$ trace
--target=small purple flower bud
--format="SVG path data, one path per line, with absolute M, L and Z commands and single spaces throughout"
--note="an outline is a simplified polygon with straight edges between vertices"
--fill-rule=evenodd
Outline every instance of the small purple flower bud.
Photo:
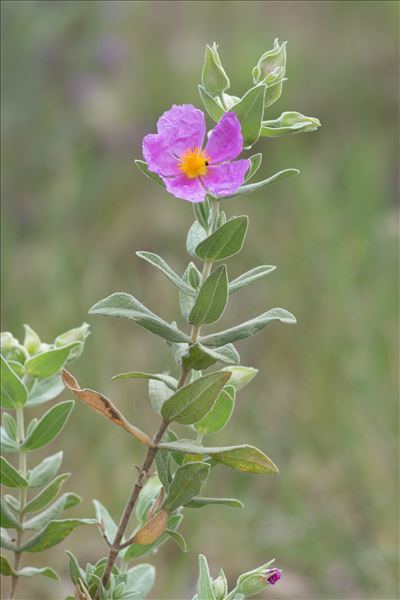
M 267 580 L 270 585 L 274 585 L 281 579 L 282 575 L 282 571 L 279 569 L 276 568 L 271 570 L 273 571 L 268 575 Z

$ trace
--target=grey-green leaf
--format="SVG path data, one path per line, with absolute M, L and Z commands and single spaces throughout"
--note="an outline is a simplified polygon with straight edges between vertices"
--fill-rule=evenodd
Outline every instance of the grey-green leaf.
M 173 285 L 188 295 L 195 296 L 196 294 L 195 290 L 173 271 L 173 269 L 167 264 L 165 260 L 156 254 L 151 252 L 141 251 L 137 251 L 136 255 L 154 266 L 162 272 Z
M 165 531 L 175 542 L 184 553 L 188 552 L 187 551 L 187 544 L 185 539 L 182 534 L 176 531 L 170 529 L 166 529 Z
M 128 571 L 123 600 L 141 600 L 149 593 L 154 584 L 155 578 L 155 567 L 149 564 L 141 564 L 134 567 Z
M 196 431 L 206 434 L 215 433 L 223 429 L 229 421 L 233 413 L 235 402 L 235 388 L 228 384 L 221 392 L 212 408 L 205 416 L 205 417 L 194 425 Z
M 264 188 L 265 187 L 287 178 L 298 174 L 301 172 L 297 169 L 290 168 L 276 173 L 270 177 L 261 181 L 241 186 L 234 194 L 230 196 L 224 197 L 224 200 L 236 197 L 240 195 L 247 194 Z
M 25 505 L 21 514 L 25 514 L 38 511 L 47 506 L 57 495 L 66 479 L 68 479 L 70 475 L 69 473 L 65 473 L 58 476 L 52 481 L 40 492 Z
M 131 372 L 121 373 L 113 377 L 112 376 L 112 381 L 122 380 L 127 379 L 143 379 L 160 381 L 164 383 L 172 390 L 176 390 L 177 384 L 177 380 L 173 377 L 169 375 L 165 374 L 148 374 L 148 373 L 133 371 L 135 372 Z
M 179 293 L 179 301 L 181 313 L 184 318 L 189 322 L 189 316 L 194 305 L 196 298 L 181 291 Z M 190 283 L 190 275 L 193 271 L 197 274 L 198 272 L 196 267 L 193 262 L 190 262 L 184 272 L 182 278 L 185 282 Z
M 6 550 L 15 551 L 16 549 L 16 545 L 14 541 L 11 538 L 6 530 L 7 529 L 1 528 L 0 531 L 0 547 L 6 549 Z
M 216 322 L 222 315 L 226 307 L 228 296 L 228 285 L 227 270 L 225 265 L 221 265 L 208 277 L 199 290 L 196 300 L 189 316 L 189 322 L 196 325 L 205 324 L 210 324 Z
M 17 429 L 16 422 L 12 415 L 8 413 L 4 412 L 2 416 L 3 416 L 3 422 L 5 430 L 8 436 L 14 441 L 16 441 L 17 433 Z
M 244 508 L 243 504 L 240 500 L 232 498 L 194 497 L 184 506 L 191 508 L 201 508 L 208 505 L 220 505 L 224 506 L 240 508 Z
M 30 487 L 39 487 L 47 483 L 55 476 L 61 465 L 62 460 L 63 456 L 63 452 L 61 451 L 46 458 L 34 468 L 28 472 L 28 479 Z
M 60 371 L 60 369 L 64 366 L 73 350 L 82 346 L 82 342 L 77 341 L 63 347 L 49 350 L 36 355 L 33 357 L 27 360 L 25 364 L 26 372 L 33 377 L 42 379 L 46 379 L 51 377 Z
M 17 571 L 18 576 L 28 577 L 40 575 L 45 576 L 52 579 L 60 580 L 60 578 L 54 569 L 47 567 L 40 568 L 32 567 L 25 567 Z
M 18 406 L 23 406 L 26 402 L 28 394 L 26 387 L 9 365 L 7 361 L 0 354 L 1 376 L 1 398 L 0 398 L 2 407 L 7 408 L 14 408 Z
M 186 247 L 188 252 L 191 256 L 195 257 L 197 256 L 195 251 L 197 247 L 201 242 L 207 238 L 207 232 L 200 224 L 196 219 L 192 225 L 189 230 L 187 236 L 186 243 Z
M 171 453 L 165 450 L 158 450 L 156 454 L 155 462 L 158 476 L 166 492 L 168 492 L 172 479 L 171 460 Z
M 2 484 L 7 487 L 18 488 L 24 488 L 28 486 L 28 482 L 25 477 L 22 476 L 4 457 L 0 457 L 0 480 Z
M 149 170 L 146 162 L 138 159 L 134 159 L 136 160 L 134 161 L 136 165 L 139 169 L 146 177 L 164 187 L 164 184 L 162 180 L 157 174 L 150 171 Z
M 75 404 L 74 400 L 69 400 L 60 403 L 54 406 L 42 416 L 37 425 L 23 443 L 22 448 L 26 450 L 33 450 L 44 446 L 51 441 L 61 432 L 65 425 Z
M 23 528 L 26 530 L 40 530 L 46 526 L 51 521 L 59 518 L 64 510 L 73 506 L 81 502 L 81 498 L 77 494 L 69 493 L 64 494 L 44 511 L 24 522 Z
M 190 341 L 189 336 L 182 332 L 153 313 L 128 293 L 115 293 L 95 304 L 89 311 L 90 314 L 96 314 L 113 317 L 122 317 L 131 319 L 135 321 L 140 325 L 153 333 L 173 342 L 186 342 Z
M 196 248 L 196 255 L 206 261 L 217 261 L 226 259 L 238 253 L 242 249 L 248 226 L 248 216 L 240 216 L 232 218 L 228 221 L 200 243 Z
M 177 469 L 173 480 L 170 486 L 169 491 L 164 503 L 165 508 L 171 512 L 184 505 L 192 498 L 198 494 L 202 486 L 208 477 L 210 469 L 210 465 L 202 462 L 188 462 Z
M 262 160 L 262 155 L 261 153 L 257 153 L 249 157 L 250 162 L 250 166 L 245 176 L 245 182 L 246 182 L 252 178 L 258 170 L 261 164 Z
M 3 528 L 14 528 L 18 530 L 22 530 L 21 524 L 7 505 L 4 499 L 0 499 L 0 526 Z
M 198 88 L 200 97 L 207 112 L 212 119 L 216 122 L 220 120 L 224 113 L 224 110 L 220 103 L 210 94 L 206 91 L 202 85 L 199 85 Z
M 228 344 L 215 349 L 207 348 L 198 342 L 188 347 L 187 354 L 184 355 L 181 360 L 182 364 L 186 369 L 203 370 L 211 366 L 217 362 L 221 362 L 226 364 L 237 365 L 240 361 L 240 357 L 234 346 L 232 344 Z
M 114 520 L 111 516 L 109 512 L 98 500 L 94 499 L 93 502 L 95 509 L 97 521 L 101 528 L 103 528 L 108 541 L 111 545 L 113 543 L 117 530 L 117 526 Z
M 192 383 L 181 388 L 164 403 L 161 410 L 161 415 L 168 421 L 175 421 L 182 424 L 191 424 L 200 420 L 211 408 L 223 387 L 229 378 L 230 374 L 221 372 L 217 372 L 200 378 Z
M 243 136 L 245 147 L 250 147 L 256 142 L 259 137 L 264 110 L 264 99 L 266 90 L 266 86 L 263 84 L 258 84 L 252 88 L 243 96 L 241 100 L 232 107 L 232 109 L 237 115 L 241 125 L 241 132 Z
M 240 390 L 253 380 L 258 373 L 258 369 L 240 365 L 235 366 L 224 367 L 222 370 L 231 372 L 231 377 L 229 381 L 229 385 L 235 386 L 236 391 Z
M 63 519 L 50 521 L 45 528 L 40 531 L 28 541 L 20 547 L 21 552 L 40 552 L 52 547 L 62 541 L 77 527 L 84 525 L 94 525 L 97 523 L 95 519 Z
M 294 134 L 302 132 L 306 132 L 315 131 L 321 124 L 318 118 L 308 117 L 296 111 L 288 111 L 281 114 L 279 118 L 273 120 L 263 121 L 260 135 L 264 137 L 275 137 L 287 134 Z
M 150 378 L 148 386 L 148 391 L 152 408 L 157 414 L 161 414 L 161 409 L 165 401 L 167 401 L 172 395 L 174 393 L 168 385 L 162 381 L 151 379 Z
M 197 596 L 198 600 L 216 600 L 215 595 L 213 589 L 212 582 L 206 557 L 200 554 L 199 557 L 199 576 L 197 584 Z
M 274 308 L 248 321 L 224 331 L 213 334 L 200 338 L 200 342 L 205 345 L 214 347 L 244 339 L 245 339 L 256 334 L 271 322 L 277 320 L 289 324 L 297 323 L 295 317 L 289 312 L 281 308 Z
M 174 442 L 163 442 L 158 447 L 193 455 L 201 455 L 210 456 L 218 462 L 226 465 L 243 472 L 248 472 L 264 474 L 273 473 L 279 473 L 276 465 L 260 450 L 252 446 L 246 445 L 242 445 L 223 447 L 205 447 L 197 445 L 190 440 L 181 440 Z
M 3 426 L 1 426 L 0 429 L 0 442 L 1 450 L 4 452 L 16 452 L 18 449 L 18 444 L 12 439 L 10 437 Z
M 59 374 L 57 374 L 47 379 L 37 381 L 32 390 L 30 390 L 27 402 L 27 406 L 36 406 L 46 402 L 52 400 L 58 396 L 64 389 L 64 385 Z
M 244 273 L 229 283 L 228 291 L 230 295 L 238 291 L 245 286 L 270 273 L 276 269 L 276 267 L 271 265 L 263 265 L 254 268 Z

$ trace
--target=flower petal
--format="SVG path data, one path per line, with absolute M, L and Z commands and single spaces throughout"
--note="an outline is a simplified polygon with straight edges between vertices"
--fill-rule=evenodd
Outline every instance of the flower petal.
M 168 141 L 170 152 L 180 158 L 184 151 L 190 148 L 194 149 L 202 146 L 206 131 L 205 116 L 203 112 L 189 103 L 184 105 L 175 105 L 161 116 L 157 124 L 157 131 Z
M 148 134 L 143 140 L 143 155 L 150 171 L 157 173 L 158 175 L 173 176 L 180 174 L 177 158 L 171 154 L 168 139 L 158 134 Z
M 162 177 L 167 190 L 176 197 L 195 203 L 204 201 L 206 193 L 206 191 L 202 185 L 199 178 L 190 179 L 185 175 L 183 174 L 177 177 L 167 178 Z
M 203 183 L 207 190 L 214 195 L 219 197 L 228 196 L 236 192 L 239 187 L 243 184 L 246 173 L 250 165 L 250 161 L 245 159 L 219 165 L 210 166 L 207 173 L 202 179 Z
M 234 112 L 226 112 L 211 133 L 209 140 L 204 150 L 211 159 L 210 164 L 229 160 L 233 160 L 243 151 L 243 137 L 241 133 L 241 129 L 239 120 L 237 116 Z

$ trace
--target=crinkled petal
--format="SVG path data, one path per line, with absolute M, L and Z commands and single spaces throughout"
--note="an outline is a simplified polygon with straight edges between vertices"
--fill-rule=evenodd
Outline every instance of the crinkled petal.
M 203 143 L 206 131 L 205 116 L 203 112 L 189 103 L 184 105 L 175 105 L 161 116 L 157 124 L 157 130 L 168 143 L 170 151 L 178 157 L 182 155 L 184 151 L 190 148 L 201 148 Z
M 190 179 L 185 175 L 181 175 L 177 177 L 167 178 L 162 178 L 166 187 L 167 191 L 174 195 L 176 197 L 195 203 L 204 201 L 206 193 L 206 191 L 202 185 L 199 178 Z
M 226 112 L 211 133 L 205 149 L 206 154 L 210 157 L 210 163 L 216 163 L 235 159 L 243 150 L 243 137 L 241 133 L 241 129 L 239 120 L 237 116 L 234 112 Z
M 158 175 L 173 176 L 180 174 L 180 172 L 177 158 L 171 154 L 168 139 L 162 135 L 156 134 L 148 134 L 143 140 L 143 155 L 150 171 L 157 173 Z
M 205 187 L 212 194 L 219 197 L 228 196 L 235 193 L 242 184 L 243 184 L 246 172 L 250 166 L 250 160 L 246 159 L 240 160 L 213 166 L 210 166 L 207 173 L 202 179 Z

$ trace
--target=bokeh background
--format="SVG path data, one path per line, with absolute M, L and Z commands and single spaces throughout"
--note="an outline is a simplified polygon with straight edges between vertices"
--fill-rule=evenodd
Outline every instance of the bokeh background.
M 156 428 L 143 383 L 110 382 L 111 375 L 128 370 L 158 371 L 174 367 L 166 345 L 132 323 L 88 317 L 88 307 L 115 290 L 132 292 L 168 321 L 177 318 L 177 291 L 156 271 L 133 255 L 139 249 L 156 251 L 181 273 L 188 259 L 184 249 L 185 234 L 193 219 L 190 205 L 173 198 L 144 178 L 132 161 L 141 155 L 141 137 L 154 130 L 157 117 L 174 103 L 200 103 L 197 93 L 205 43 L 217 42 L 235 94 L 241 95 L 251 84 L 251 69 L 263 51 L 272 47 L 275 36 L 288 41 L 287 80 L 281 99 L 269 109 L 270 119 L 288 109 L 321 118 L 323 126 L 318 132 L 260 141 L 255 150 L 263 152 L 262 177 L 288 167 L 300 168 L 302 175 L 225 205 L 229 213 L 250 215 L 250 228 L 244 252 L 229 263 L 232 277 L 260 263 L 278 265 L 278 271 L 234 296 L 222 324 L 232 324 L 275 306 L 284 306 L 298 317 L 298 326 L 272 325 L 256 337 L 239 345 L 243 364 L 257 367 L 261 373 L 241 395 L 232 424 L 209 442 L 250 442 L 266 450 L 282 469 L 278 477 L 247 476 L 224 468 L 208 482 L 207 495 L 233 495 L 245 501 L 246 510 L 213 507 L 187 512 L 182 531 L 188 539 L 190 552 L 184 556 L 172 542 L 149 560 L 157 565 L 158 579 L 150 598 L 183 599 L 191 597 L 197 573 L 197 553 L 206 553 L 214 570 L 223 565 L 232 584 L 239 573 L 275 557 L 285 572 L 283 581 L 264 595 L 272 599 L 397 599 L 397 353 L 396 84 L 398 3 L 394 2 L 164 2 L 44 2 L 2 1 L 3 329 L 22 337 L 22 324 L 27 321 L 46 341 L 87 319 L 93 328 L 85 353 L 72 369 L 82 384 L 105 392 L 140 426 L 151 432 Z M 68 487 L 85 498 L 74 514 L 92 517 L 91 497 L 99 498 L 117 518 L 121 511 L 143 451 L 133 440 L 82 406 L 78 405 L 68 426 L 53 448 L 65 447 L 65 468 L 73 472 Z M 46 561 L 65 575 L 61 585 L 35 578 L 20 586 L 19 598 L 58 600 L 68 593 L 65 549 L 72 546 L 83 563 L 106 554 L 98 532 L 85 527 L 49 553 Z

